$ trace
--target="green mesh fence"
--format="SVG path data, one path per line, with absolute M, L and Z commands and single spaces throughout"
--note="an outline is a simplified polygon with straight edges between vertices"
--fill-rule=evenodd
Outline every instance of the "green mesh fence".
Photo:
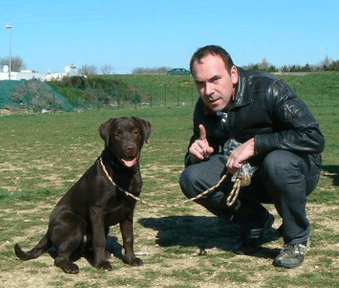
M 28 108 L 33 105 L 34 99 L 32 99 L 32 93 L 29 88 L 25 91 L 27 91 L 20 101 L 15 101 L 11 99 L 10 95 L 16 88 L 25 84 L 26 80 L 21 80 L 19 81 L 0 81 L 0 109 L 16 107 L 14 108 Z M 49 98 L 48 101 L 53 104 L 48 106 L 57 107 L 57 110 L 60 110 L 68 112 L 74 110 L 74 108 L 69 102 L 66 97 L 57 92 L 50 86 L 45 82 L 40 82 L 49 94 Z
M 0 109 L 6 108 L 7 106 L 11 106 L 20 107 L 20 104 L 18 103 L 12 102 L 12 101 L 9 96 L 10 92 L 15 88 L 13 87 L 24 85 L 22 84 L 26 81 L 25 80 L 21 80 L 19 81 L 0 81 Z

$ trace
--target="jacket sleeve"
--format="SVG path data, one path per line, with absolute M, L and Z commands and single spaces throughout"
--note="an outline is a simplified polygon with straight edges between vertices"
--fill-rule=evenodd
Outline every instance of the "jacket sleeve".
M 276 126 L 276 130 L 277 132 L 269 134 L 261 134 L 255 136 L 256 152 L 259 155 L 265 155 L 273 150 L 280 149 L 290 151 L 300 155 L 305 154 L 321 153 L 324 148 L 324 138 L 322 134 L 318 123 L 313 116 L 304 102 L 294 94 L 294 92 L 284 82 L 276 81 L 271 89 L 270 94 L 272 118 Z

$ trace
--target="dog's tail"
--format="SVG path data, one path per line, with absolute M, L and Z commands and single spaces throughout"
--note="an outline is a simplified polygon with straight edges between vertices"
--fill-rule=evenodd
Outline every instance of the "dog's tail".
M 19 245 L 17 243 L 14 248 L 16 256 L 19 258 L 24 261 L 37 258 L 38 257 L 43 253 L 47 251 L 48 248 L 50 248 L 50 243 L 48 235 L 46 234 L 39 242 L 34 248 L 27 252 L 23 251 Z

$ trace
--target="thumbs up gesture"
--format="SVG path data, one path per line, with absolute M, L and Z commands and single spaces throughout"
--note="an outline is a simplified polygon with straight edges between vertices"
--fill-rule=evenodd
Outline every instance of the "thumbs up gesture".
M 213 152 L 214 150 L 209 144 L 207 140 L 205 127 L 204 126 L 200 124 L 199 127 L 200 134 L 198 139 L 194 142 L 193 143 L 189 149 L 191 163 L 196 163 L 208 158 Z

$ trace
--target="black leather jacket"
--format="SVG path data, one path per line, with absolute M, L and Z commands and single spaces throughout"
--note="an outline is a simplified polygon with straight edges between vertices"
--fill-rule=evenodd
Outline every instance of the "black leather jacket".
M 203 124 L 207 132 L 207 139 L 209 143 L 214 149 L 214 153 L 218 153 L 223 145 L 228 139 L 233 138 L 239 142 L 243 143 L 254 136 L 255 140 L 256 155 L 249 161 L 257 166 L 262 160 L 270 151 L 279 149 L 290 151 L 299 155 L 305 155 L 312 163 L 321 166 L 321 153 L 324 147 L 324 139 L 317 122 L 305 104 L 285 82 L 273 76 L 259 72 L 248 71 L 238 67 L 240 77 L 235 98 L 228 112 L 224 113 L 219 112 L 214 113 L 208 109 L 200 98 L 196 104 L 194 115 L 194 134 L 191 139 L 189 146 L 199 137 L 199 124 Z M 186 165 L 190 165 L 188 153 L 186 156 Z

